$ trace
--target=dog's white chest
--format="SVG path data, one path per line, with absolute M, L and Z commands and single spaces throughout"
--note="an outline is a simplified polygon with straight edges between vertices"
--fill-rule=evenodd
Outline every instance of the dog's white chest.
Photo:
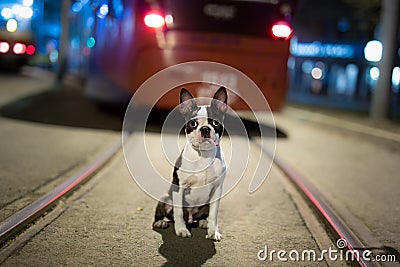
M 195 206 L 200 204 L 209 202 L 213 191 L 218 187 L 222 185 L 225 175 L 225 171 L 226 169 L 222 151 L 219 151 L 218 157 L 207 158 L 197 157 L 196 160 L 186 158 L 183 154 L 182 166 L 178 171 L 179 185 L 185 188 L 184 201 L 191 206 Z
M 211 163 L 208 159 L 206 160 L 200 160 L 197 162 L 192 162 L 185 164 L 183 163 L 181 168 L 178 172 L 179 180 L 180 185 L 184 187 L 197 187 L 202 186 L 213 183 L 217 180 L 224 177 L 222 177 L 225 171 L 225 165 L 222 159 L 218 158 L 214 158 Z M 195 171 L 189 171 L 193 169 Z

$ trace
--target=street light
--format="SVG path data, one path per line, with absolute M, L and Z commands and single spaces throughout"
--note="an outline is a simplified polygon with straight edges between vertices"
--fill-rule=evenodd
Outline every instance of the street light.
M 372 40 L 367 43 L 364 49 L 364 56 L 367 61 L 372 62 L 377 62 L 381 61 L 382 57 L 383 50 L 383 46 L 381 42 L 377 40 Z
M 18 22 L 14 19 L 9 19 L 7 22 L 6 27 L 7 31 L 11 32 L 15 32 L 17 30 L 18 26 Z

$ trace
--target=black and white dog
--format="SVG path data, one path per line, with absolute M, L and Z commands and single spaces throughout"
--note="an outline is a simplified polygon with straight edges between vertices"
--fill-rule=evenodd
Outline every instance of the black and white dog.
M 213 97 L 210 106 L 198 106 L 190 92 L 184 88 L 181 89 L 180 96 L 180 111 L 185 120 L 185 130 L 187 142 L 176 162 L 174 168 L 172 185 L 167 195 L 163 197 L 157 206 L 155 214 L 154 228 L 167 228 L 168 224 L 165 219 L 174 220 L 176 236 L 184 237 L 191 237 L 191 234 L 186 225 L 198 223 L 199 227 L 208 229 L 206 238 L 217 241 L 221 240 L 222 236 L 219 231 L 217 218 L 223 183 L 226 172 L 226 167 L 223 154 L 219 144 L 224 130 L 223 121 L 226 112 L 228 108 L 227 103 L 227 92 L 225 87 L 220 87 Z

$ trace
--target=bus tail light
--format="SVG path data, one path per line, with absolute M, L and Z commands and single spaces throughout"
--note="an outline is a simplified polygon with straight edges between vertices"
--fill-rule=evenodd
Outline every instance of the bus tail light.
M 164 26 L 165 24 L 165 20 L 163 16 L 158 13 L 148 13 L 144 18 L 144 22 L 147 27 L 152 28 L 160 28 Z
M 274 24 L 271 29 L 272 31 L 272 33 L 275 38 L 279 38 L 288 39 L 291 35 L 293 31 L 291 27 L 287 22 L 283 21 L 279 21 Z
M 35 53 L 36 49 L 34 45 L 28 45 L 26 48 L 26 53 L 29 55 L 33 55 Z
M 13 47 L 13 50 L 14 54 L 24 54 L 26 51 L 26 45 L 21 43 L 15 43 Z

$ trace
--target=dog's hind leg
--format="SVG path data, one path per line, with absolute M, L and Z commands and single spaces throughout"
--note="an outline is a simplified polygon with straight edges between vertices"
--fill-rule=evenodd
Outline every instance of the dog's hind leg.
M 209 203 L 198 208 L 195 214 L 193 215 L 194 219 L 198 221 L 198 226 L 203 229 L 207 229 L 208 225 L 208 220 L 207 220 L 209 213 Z
M 165 205 L 166 204 L 162 202 L 158 202 L 155 213 L 155 219 L 153 224 L 153 228 L 155 228 L 164 229 L 168 227 L 168 223 L 163 219 L 166 217 Z
M 153 225 L 154 228 L 164 229 L 168 227 L 168 223 L 163 219 L 167 218 L 171 218 L 172 216 L 172 206 L 164 202 L 170 203 L 171 201 L 169 197 L 165 195 L 158 203 L 155 212 L 155 219 Z

